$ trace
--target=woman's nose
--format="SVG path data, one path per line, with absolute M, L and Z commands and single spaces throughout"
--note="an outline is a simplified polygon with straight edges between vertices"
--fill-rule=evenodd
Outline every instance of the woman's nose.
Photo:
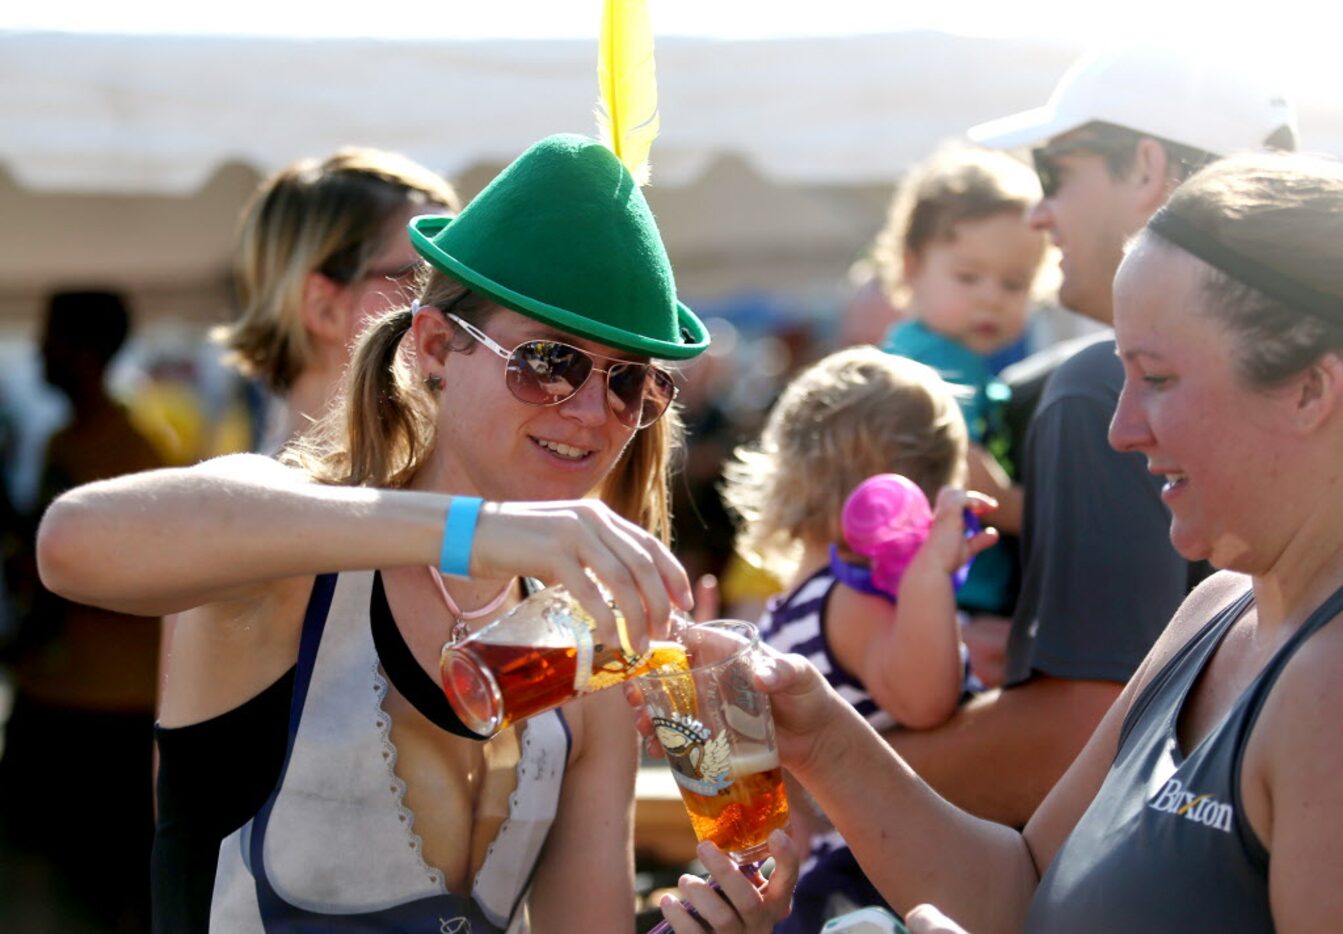
M 1150 432 L 1145 414 L 1130 388 L 1130 383 L 1126 381 L 1112 417 L 1108 433 L 1108 440 L 1112 448 L 1120 452 L 1140 451 L 1147 447 L 1150 441 Z
M 611 414 L 609 404 L 607 388 L 607 373 L 603 370 L 594 368 L 576 393 L 560 405 L 565 414 L 590 425 L 600 425 Z

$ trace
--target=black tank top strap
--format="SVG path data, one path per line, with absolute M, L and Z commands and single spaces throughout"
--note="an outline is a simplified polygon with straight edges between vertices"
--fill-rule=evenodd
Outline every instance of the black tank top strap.
M 299 655 L 296 667 L 295 684 L 291 700 L 289 718 L 289 739 L 291 744 L 296 736 L 314 669 L 318 652 L 337 582 L 337 574 L 319 575 L 315 580 L 306 610 L 300 638 Z
M 1340 586 L 1314 611 L 1288 641 L 1284 649 L 1284 654 L 1288 656 L 1296 651 L 1300 644 L 1338 615 L 1343 612 L 1343 586 Z
M 487 739 L 469 729 L 460 719 L 446 697 L 443 688 L 426 673 L 414 656 L 394 620 L 387 601 L 381 574 L 375 571 L 370 602 L 370 623 L 375 649 L 388 679 L 413 707 L 438 727 L 455 735 L 478 740 Z
M 1242 736 L 1248 736 L 1274 684 L 1288 663 L 1304 642 L 1317 632 L 1327 623 L 1343 612 L 1343 586 L 1340 586 L 1316 609 L 1287 641 L 1272 657 L 1261 675 L 1247 704 L 1247 711 Z

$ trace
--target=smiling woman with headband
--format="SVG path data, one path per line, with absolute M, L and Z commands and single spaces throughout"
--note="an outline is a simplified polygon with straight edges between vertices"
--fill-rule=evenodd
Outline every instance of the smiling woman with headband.
M 637 744 L 629 713 L 619 693 L 596 694 L 479 741 L 456 719 L 435 679 L 441 645 L 521 600 L 536 581 L 566 585 L 597 619 L 599 639 L 616 640 L 615 619 L 589 572 L 609 590 L 638 646 L 666 634 L 672 606 L 690 607 L 690 583 L 666 547 L 668 460 L 681 439 L 671 377 L 651 360 L 693 358 L 709 343 L 700 319 L 676 299 L 671 267 L 643 195 L 611 151 L 585 137 L 559 136 L 540 141 L 505 170 L 456 218 L 423 215 L 409 225 L 415 248 L 431 267 L 418 286 L 418 304 L 375 319 L 357 343 L 342 400 L 316 429 L 276 461 L 246 455 L 84 487 L 59 500 L 43 520 L 41 570 L 52 589 L 94 604 L 156 614 L 206 604 L 178 629 L 165 673 L 155 891 L 156 926 L 164 930 L 524 931 L 633 930 L 631 823 Z M 787 866 L 766 889 L 727 883 L 735 930 L 765 930 L 788 905 Z
M 1150 222 L 1125 257 L 1114 287 L 1116 344 L 1126 377 L 1109 436 L 1115 449 L 1143 454 L 1152 473 L 1163 476 L 1171 539 L 1179 553 L 1222 569 L 1192 592 L 1080 754 L 1021 832 L 970 817 L 935 797 L 801 660 L 777 655 L 762 676 L 771 689 L 781 755 L 844 833 L 861 864 L 891 903 L 904 912 L 930 901 L 972 931 L 1339 930 L 1343 922 L 1337 867 L 1343 863 L 1343 743 L 1338 728 L 1343 708 L 1343 397 L 1343 164 L 1318 157 L 1258 155 L 1230 157 L 1192 176 Z M 931 913 L 910 912 L 911 930 L 954 930 Z

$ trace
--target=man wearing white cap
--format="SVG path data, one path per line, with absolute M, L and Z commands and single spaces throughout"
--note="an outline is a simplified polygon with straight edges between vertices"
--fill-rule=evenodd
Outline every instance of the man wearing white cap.
M 1175 552 L 1168 539 L 1169 516 L 1160 500 L 1161 478 L 1149 474 L 1141 454 L 1117 454 L 1107 444 L 1107 430 L 1124 377 L 1108 331 L 1065 358 L 1044 384 L 1026 436 L 1022 586 L 1012 624 L 1003 691 L 975 700 L 939 730 L 893 735 L 895 748 L 937 791 L 973 813 L 1020 827 L 1067 768 L 1198 576 Z M 1105 325 L 1112 322 L 1111 285 L 1127 242 L 1185 178 L 1204 164 L 1238 150 L 1296 147 L 1295 117 L 1285 98 L 1238 66 L 1160 48 L 1129 48 L 1085 56 L 1065 73 L 1045 106 L 973 127 L 968 135 L 985 145 L 1008 149 L 1030 147 L 1045 196 L 1030 214 L 1033 225 L 1050 233 L 1061 253 L 1060 303 Z

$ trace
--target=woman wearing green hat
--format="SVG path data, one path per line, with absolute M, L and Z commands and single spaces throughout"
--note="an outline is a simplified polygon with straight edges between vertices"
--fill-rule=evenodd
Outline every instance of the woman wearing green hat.
M 38 550 L 45 582 L 66 597 L 125 611 L 157 614 L 199 607 L 179 625 L 163 676 L 154 896 L 156 930 L 415 931 L 630 930 L 634 919 L 630 827 L 637 744 L 626 702 L 615 692 L 597 693 L 480 742 L 456 720 L 435 679 L 439 649 L 523 599 L 528 577 L 568 586 L 598 620 L 599 638 L 616 640 L 614 618 L 587 572 L 601 580 L 624 615 L 635 645 L 666 634 L 670 610 L 692 603 L 686 575 L 667 548 L 667 460 L 680 440 L 671 379 L 651 358 L 688 359 L 708 345 L 701 321 L 676 300 L 671 270 L 647 204 L 624 168 L 604 147 L 580 137 L 551 137 L 528 150 L 455 219 L 422 216 L 411 223 L 412 241 L 431 267 L 415 305 L 379 318 L 358 341 L 341 401 L 315 432 L 274 460 L 245 455 L 81 487 L 57 501 L 44 519 Z M 766 930 L 787 908 L 795 859 L 781 848 L 781 871 L 762 890 L 731 877 L 724 882 L 727 930 Z

